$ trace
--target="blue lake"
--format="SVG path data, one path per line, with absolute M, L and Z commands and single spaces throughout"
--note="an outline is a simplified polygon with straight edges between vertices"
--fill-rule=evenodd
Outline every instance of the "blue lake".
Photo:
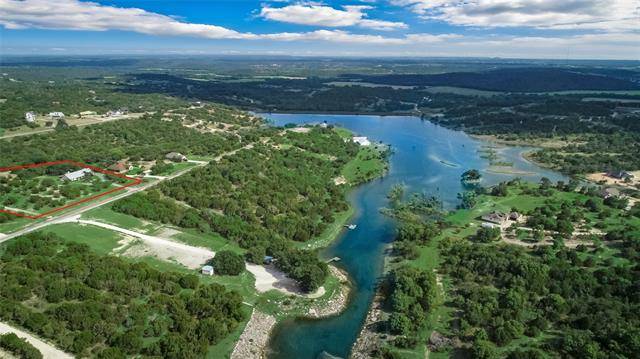
M 293 319 L 285 321 L 277 326 L 270 344 L 270 356 L 274 358 L 296 359 L 317 358 L 323 351 L 339 357 L 347 358 L 360 330 L 375 292 L 376 284 L 382 274 L 385 250 L 394 237 L 394 222 L 380 213 L 379 209 L 387 205 L 386 196 L 394 184 L 403 183 L 406 188 L 406 193 L 421 192 L 439 197 L 447 208 L 454 208 L 457 203 L 457 193 L 463 191 L 459 176 L 466 170 L 473 168 L 480 169 L 483 175 L 482 185 L 491 185 L 516 177 L 512 175 L 487 172 L 490 163 L 478 152 L 486 143 L 472 138 L 463 132 L 450 130 L 415 117 L 401 116 L 329 115 L 302 114 L 260 114 L 278 127 L 289 123 L 302 124 L 315 124 L 324 122 L 344 127 L 373 141 L 380 141 L 391 146 L 393 153 L 390 159 L 390 170 L 386 176 L 355 188 L 349 195 L 349 200 L 357 211 L 350 223 L 358 224 L 356 230 L 346 231 L 330 247 L 323 251 L 322 256 L 329 258 L 336 256 L 342 258 L 338 265 L 348 272 L 354 286 L 347 309 L 341 315 L 321 320 Z M 517 177 L 537 182 L 543 176 L 555 181 L 565 179 L 562 175 L 539 167 L 523 159 L 521 155 L 526 148 L 510 147 L 499 151 L 504 160 L 513 163 L 513 169 L 522 172 Z

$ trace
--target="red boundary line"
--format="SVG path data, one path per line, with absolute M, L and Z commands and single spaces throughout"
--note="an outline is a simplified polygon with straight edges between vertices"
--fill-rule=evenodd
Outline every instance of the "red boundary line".
M 127 176 L 119 173 L 83 163 L 70 160 L 62 160 L 58 161 L 46 162 L 6 167 L 1 167 L 0 172 L 15 171 L 13 170 L 27 169 L 62 164 L 68 164 L 83 168 L 87 168 L 97 172 L 118 177 L 121 178 L 132 181 L 121 186 L 71 203 L 58 207 L 37 215 L 28 215 L 23 213 L 2 209 L 0 209 L 0 212 L 11 214 L 16 216 L 35 220 L 59 211 L 84 203 L 126 188 L 132 186 L 142 183 L 142 179 Z

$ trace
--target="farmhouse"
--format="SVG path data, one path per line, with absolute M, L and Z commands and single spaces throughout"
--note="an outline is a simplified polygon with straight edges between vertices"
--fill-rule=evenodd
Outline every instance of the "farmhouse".
M 126 108 L 120 108 L 120 109 L 108 111 L 106 114 L 107 117 L 113 117 L 120 116 L 124 115 L 128 113 L 128 109 Z
M 368 139 L 367 137 L 360 137 L 356 136 L 352 138 L 353 142 L 357 143 L 362 146 L 367 146 L 371 145 L 371 143 Z
M 201 272 L 204 275 L 212 276 L 214 274 L 214 270 L 213 266 L 209 265 L 206 265 L 202 267 Z
M 121 161 L 122 162 L 118 162 L 108 167 L 108 170 L 119 173 L 125 173 L 131 169 L 133 167 L 132 166 L 126 163 Z
M 176 152 L 170 152 L 164 157 L 167 159 L 176 162 L 180 162 L 187 161 L 187 157 L 180 153 Z
M 93 174 L 91 170 L 87 168 L 84 168 L 79 170 L 71 172 L 67 172 L 59 178 L 64 181 L 75 181 L 83 178 L 88 175 L 89 175 Z
M 50 112 L 49 115 L 50 118 L 53 119 L 64 119 L 65 117 L 64 113 L 60 112 Z
M 36 116 L 35 112 L 30 111 L 25 113 L 25 121 L 29 123 L 31 123 L 35 122 L 36 118 Z
M 483 221 L 498 224 L 500 225 L 504 223 L 509 219 L 509 215 L 506 214 L 501 212 L 495 211 L 492 212 L 481 217 Z

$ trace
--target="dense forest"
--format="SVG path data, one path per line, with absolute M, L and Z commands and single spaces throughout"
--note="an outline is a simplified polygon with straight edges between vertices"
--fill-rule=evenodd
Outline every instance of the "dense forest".
M 148 74 L 141 73 L 130 75 L 126 83 L 118 89 L 125 93 L 142 94 L 161 93 L 177 97 L 186 97 L 218 102 L 243 108 L 262 111 L 325 112 L 377 112 L 381 113 L 402 112 L 411 112 L 414 108 L 414 104 L 421 102 L 427 92 L 404 89 L 394 89 L 390 87 L 366 87 L 356 86 L 340 87 L 328 86 L 324 83 L 331 80 L 318 78 L 298 79 L 262 79 L 254 81 L 202 81 L 166 74 Z
M 450 94 L 438 94 L 432 96 L 431 101 L 423 106 L 424 117 L 444 126 L 475 134 L 496 136 L 499 140 L 539 144 L 548 141 L 553 144 L 532 155 L 535 160 L 569 174 L 579 174 L 621 169 L 634 170 L 640 168 L 640 139 L 639 114 L 626 110 L 630 105 L 624 103 L 625 96 L 621 95 L 615 99 L 603 101 L 585 101 L 585 95 L 498 95 L 486 97 L 473 97 Z M 442 116 L 433 116 L 428 113 L 442 113 Z
M 0 159 L 0 167 L 60 160 L 70 160 L 99 165 L 109 165 L 126 158 L 133 160 L 155 160 L 163 157 L 169 152 L 175 151 L 186 154 L 215 155 L 241 146 L 238 138 L 233 135 L 202 133 L 184 126 L 178 121 L 162 121 L 157 115 L 150 115 L 142 118 L 111 122 L 79 128 L 70 127 L 42 135 L 22 136 L 0 141 L 0 151 L 3 155 Z
M 81 357 L 118 358 L 129 356 L 141 356 L 172 358 L 194 358 L 204 356 L 209 347 L 227 336 L 244 318 L 241 295 L 216 284 L 202 284 L 195 275 L 158 271 L 142 263 L 133 263 L 114 256 L 100 256 L 92 252 L 84 245 L 67 243 L 52 234 L 33 233 L 13 240 L 4 247 L 0 260 L 0 315 L 2 320 L 13 323 L 54 342 L 57 347 Z
M 112 208 L 117 211 L 148 219 L 206 231 L 212 230 L 248 249 L 247 259 L 260 264 L 265 254 L 277 258 L 276 265 L 295 279 L 307 290 L 314 290 L 322 284 L 328 272 L 325 265 L 317 259 L 313 252 L 293 250 L 289 240 L 305 242 L 321 234 L 328 224 L 334 222 L 334 213 L 348 209 L 344 196 L 344 190 L 334 184 L 333 179 L 339 176 L 342 168 L 358 151 L 358 146 L 351 142 L 345 142 L 333 129 L 316 127 L 308 133 L 287 132 L 283 137 L 273 136 L 269 142 L 253 144 L 253 148 L 240 150 L 233 155 L 162 184 L 157 191 L 134 195 L 116 202 Z
M 627 199 L 613 197 L 602 199 L 596 187 L 580 186 L 577 181 L 552 183 L 544 177 L 538 185 L 514 180 L 491 188 L 475 187 L 476 202 L 444 217 L 434 201 L 418 201 L 415 195 L 405 202 L 402 187 L 396 185 L 389 195 L 391 207 L 384 211 L 400 220 L 386 278 L 380 288 L 387 319 L 378 326 L 378 331 L 392 335 L 372 354 L 384 358 L 395 358 L 405 350 L 415 350 L 426 341 L 431 350 L 479 358 L 545 358 L 551 356 L 578 358 L 632 358 L 640 349 L 640 302 L 636 292 L 640 276 L 640 206 L 636 205 L 627 210 Z M 515 204 L 509 209 L 524 214 L 521 224 L 527 231 L 513 224 L 507 228 L 477 226 L 478 215 L 502 201 Z M 448 285 L 436 289 L 434 271 L 442 281 L 452 281 Z M 510 236 L 521 244 L 503 243 L 502 236 Z M 435 341 L 425 333 L 437 332 Z M 566 245 L 570 240 L 581 244 Z
M 573 90 L 639 90 L 640 86 L 633 81 L 640 74 L 630 71 L 619 71 L 612 74 L 617 76 L 607 76 L 602 72 L 595 73 L 590 69 L 581 69 L 582 71 L 550 67 L 532 68 L 522 67 L 524 68 L 505 68 L 481 72 L 455 72 L 440 74 L 421 75 L 417 74 L 381 75 L 344 75 L 345 78 L 354 78 L 361 81 L 379 84 L 410 86 L 452 86 L 493 91 L 516 92 L 543 92 Z M 622 74 L 627 76 L 621 78 Z

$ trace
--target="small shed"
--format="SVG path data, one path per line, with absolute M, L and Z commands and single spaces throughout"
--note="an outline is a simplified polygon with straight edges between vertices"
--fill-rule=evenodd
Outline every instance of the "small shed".
M 214 270 L 213 266 L 210 265 L 206 265 L 202 267 L 201 272 L 203 275 L 207 275 L 210 276 L 214 275 Z

